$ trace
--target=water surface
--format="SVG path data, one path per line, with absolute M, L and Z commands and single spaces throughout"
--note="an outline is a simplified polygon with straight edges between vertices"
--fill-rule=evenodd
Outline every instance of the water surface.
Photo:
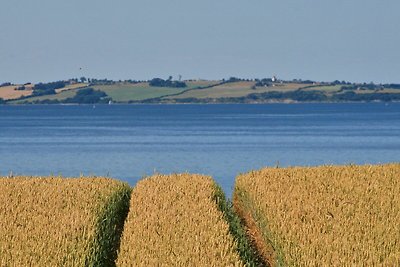
M 133 186 L 141 177 L 155 173 L 192 172 L 212 175 L 229 195 L 232 190 L 235 176 L 239 173 L 267 166 L 276 166 L 363 163 L 382 163 L 400 161 L 400 103 L 363 103 L 359 104 L 325 104 L 207 105 L 98 105 L 94 107 L 90 105 L 75 106 L 55 105 L 0 106 L 0 175 L 16 174 L 21 175 L 39 175 L 60 174 L 64 176 L 94 175 L 115 177 L 127 181 Z

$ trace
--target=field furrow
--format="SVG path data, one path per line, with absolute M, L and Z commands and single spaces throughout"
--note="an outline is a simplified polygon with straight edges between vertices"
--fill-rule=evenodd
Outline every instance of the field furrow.
M 249 231 L 263 256 L 274 266 L 400 266 L 400 233 L 399 229 L 400 213 L 400 164 L 389 164 L 388 165 L 344 166 L 337 166 L 278 168 L 268 168 L 237 176 L 234 193 L 234 207 L 247 224 Z

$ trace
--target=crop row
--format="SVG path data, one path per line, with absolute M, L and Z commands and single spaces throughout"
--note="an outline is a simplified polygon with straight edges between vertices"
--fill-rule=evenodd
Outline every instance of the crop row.
M 265 260 L 273 266 L 400 266 L 400 164 L 390 164 L 371 166 L 328 166 L 307 168 L 303 167 L 283 168 L 268 168 L 237 176 L 233 197 L 235 208 L 245 222 L 254 241 Z
M 156 175 L 141 180 L 132 189 L 125 183 L 107 178 L 80 178 L 34 177 L 0 178 L 0 266 L 266 266 L 400 266 L 400 233 L 398 225 L 400 218 L 400 164 L 368 166 L 340 166 L 268 168 L 239 175 L 236 179 L 232 202 L 226 200 L 222 191 L 210 176 L 190 174 Z
M 128 204 L 131 190 L 128 185 L 111 179 L 101 178 L 68 179 L 56 178 L 20 178 L 0 178 L 0 266 L 106 266 L 113 263 L 117 253 L 118 236 L 122 230 L 121 226 L 128 210 Z
M 223 216 L 222 212 L 218 209 L 214 200 L 215 190 L 215 185 L 211 177 L 197 175 L 181 174 L 168 176 L 162 175 L 157 175 L 139 182 L 133 189 L 130 210 L 122 237 L 120 253 L 117 262 L 117 266 L 157 266 L 161 263 L 166 266 L 243 266 L 236 251 L 236 244 L 229 232 L 229 227 Z

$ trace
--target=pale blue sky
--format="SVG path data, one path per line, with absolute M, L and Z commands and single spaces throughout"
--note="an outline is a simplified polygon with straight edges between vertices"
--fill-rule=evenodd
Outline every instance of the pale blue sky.
M 0 82 L 50 81 L 83 76 L 97 78 L 122 79 L 144 79 L 182 75 L 184 79 L 195 78 L 217 79 L 235 76 L 246 78 L 269 77 L 274 74 L 285 79 L 301 78 L 323 81 L 343 80 L 369 82 L 400 82 L 400 1 L 396 0 L 206 0 L 199 1 L 185 0 L 29 0 L 0 0 Z

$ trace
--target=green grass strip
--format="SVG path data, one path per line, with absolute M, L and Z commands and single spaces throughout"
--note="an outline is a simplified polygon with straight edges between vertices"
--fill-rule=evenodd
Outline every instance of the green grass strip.
M 272 257 L 268 259 L 270 262 L 266 263 L 266 266 L 274 266 L 278 267 L 287 266 L 292 266 L 285 263 L 283 251 L 277 240 L 269 230 L 268 224 L 266 220 L 254 205 L 246 191 L 235 188 L 234 196 L 235 202 L 236 207 L 240 207 L 239 209 L 248 215 L 254 222 L 258 232 L 263 241 L 264 247 L 259 249 L 265 249 L 270 252 L 273 252 Z M 244 218 L 240 220 L 245 226 L 248 222 Z M 264 262 L 266 261 L 261 255 L 261 253 L 258 253 Z M 255 245 L 254 247 L 258 252 L 258 249 Z
M 121 235 L 124 227 L 124 223 L 128 213 L 131 195 L 132 190 L 129 185 L 125 183 L 122 183 L 113 194 L 107 199 L 103 209 L 100 211 L 97 223 L 97 229 L 94 240 L 94 244 L 92 252 L 86 260 L 85 266 L 110 266 L 114 267 L 120 244 Z
M 235 212 L 231 201 L 226 199 L 224 192 L 218 184 L 215 184 L 215 200 L 217 204 L 219 209 L 223 214 L 225 219 L 228 223 L 229 227 L 229 231 L 236 241 L 237 243 L 237 251 L 242 261 L 245 265 L 250 267 L 259 266 L 267 266 L 252 243 L 247 236 L 246 231 L 239 216 Z

